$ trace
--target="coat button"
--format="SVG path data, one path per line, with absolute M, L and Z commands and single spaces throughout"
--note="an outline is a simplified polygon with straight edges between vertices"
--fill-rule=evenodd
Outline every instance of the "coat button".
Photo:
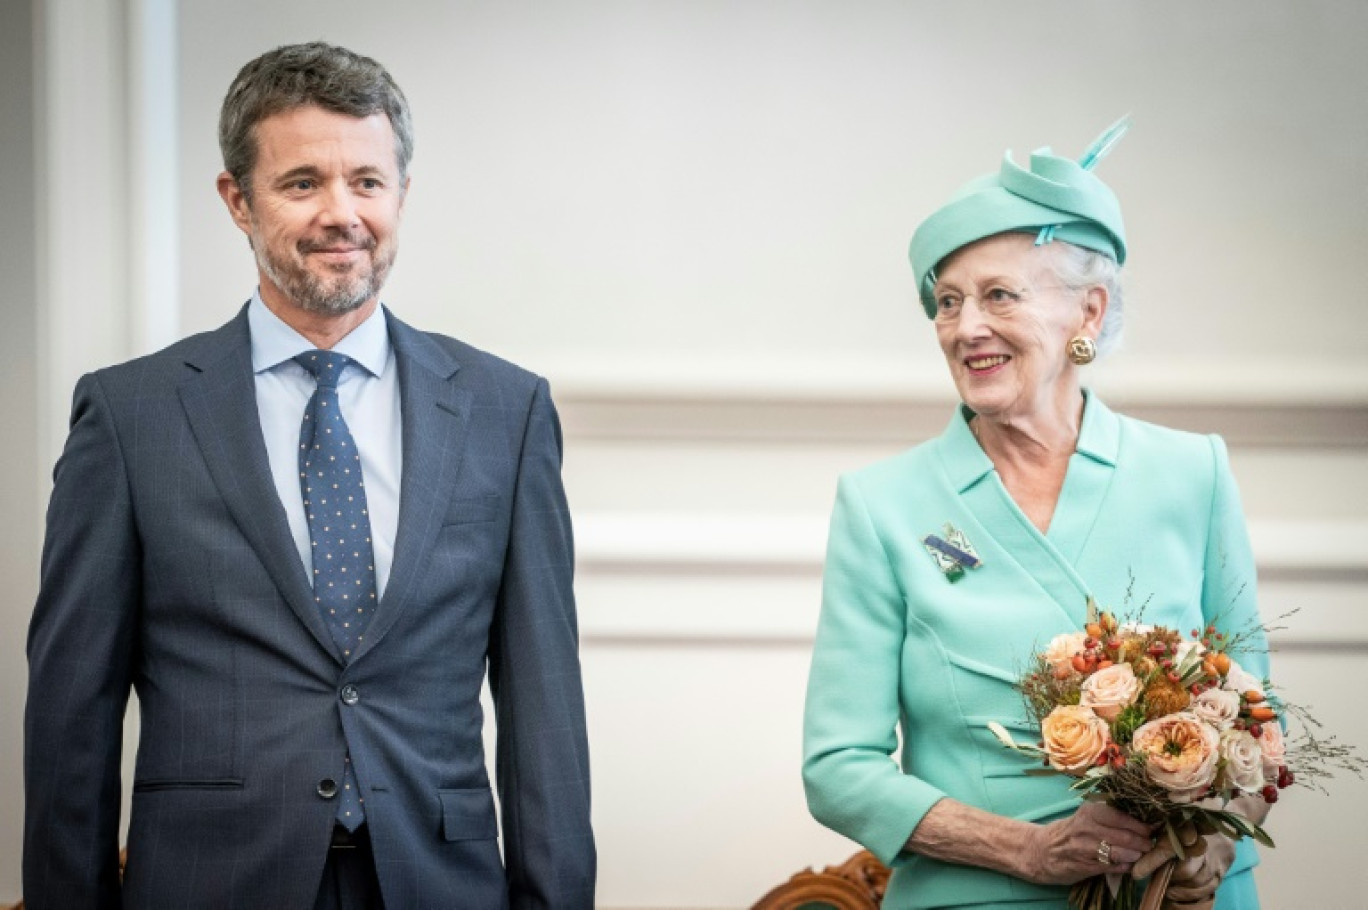
M 319 781 L 316 790 L 317 794 L 322 798 L 326 800 L 331 800 L 338 794 L 338 786 L 335 780 L 331 778 L 325 778 Z
M 340 691 L 340 698 L 344 705 L 351 706 L 356 705 L 359 701 L 359 691 L 355 685 L 349 683 L 343 686 Z

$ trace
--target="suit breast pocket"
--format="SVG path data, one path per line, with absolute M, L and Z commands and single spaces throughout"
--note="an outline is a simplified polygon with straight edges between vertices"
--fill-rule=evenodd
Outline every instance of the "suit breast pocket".
M 487 494 L 482 496 L 470 497 L 454 497 L 449 503 L 443 521 L 443 526 L 496 521 L 502 509 L 501 497 L 496 494 Z

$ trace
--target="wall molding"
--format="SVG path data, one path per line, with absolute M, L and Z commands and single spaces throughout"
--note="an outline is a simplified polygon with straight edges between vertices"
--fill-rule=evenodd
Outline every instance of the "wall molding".
M 795 514 L 632 512 L 593 512 L 576 515 L 577 563 L 582 570 L 598 573 L 640 574 L 644 572 L 726 574 L 740 569 L 747 572 L 808 575 L 821 572 L 829 521 L 826 515 Z M 1266 578 L 1345 577 L 1368 584 L 1368 520 L 1252 520 L 1248 525 L 1259 574 Z
M 915 442 L 940 433 L 959 400 L 942 362 L 896 363 L 876 357 L 860 362 L 837 359 L 808 362 L 800 358 L 679 364 L 667 358 L 649 362 L 624 354 L 598 362 L 568 361 L 547 370 L 568 433 L 578 438 L 741 441 L 780 443 L 831 442 Z M 1105 363 L 1086 374 L 1086 381 L 1114 409 L 1138 418 L 1182 429 L 1223 434 L 1231 445 L 1300 448 L 1368 448 L 1368 369 L 1354 365 L 1334 370 L 1320 364 L 1234 360 L 1200 364 L 1133 357 L 1118 364 Z
M 741 442 L 789 444 L 832 443 L 897 443 L 910 445 L 940 434 L 950 418 L 957 400 L 948 395 L 926 398 L 888 395 L 810 396 L 780 393 L 760 395 L 741 389 L 729 394 L 680 394 L 632 391 L 626 386 L 613 392 L 570 389 L 555 393 L 566 433 L 574 439 Z M 1221 403 L 1166 401 L 1142 395 L 1119 395 L 1106 399 L 1113 409 L 1142 420 L 1193 432 L 1220 433 L 1231 447 L 1343 449 L 1368 448 L 1368 403 L 1326 402 L 1301 404 L 1244 402 Z
M 802 646 L 812 642 L 827 529 L 826 516 L 799 514 L 586 513 L 576 517 L 577 563 L 581 626 L 586 644 L 624 646 Z M 1290 601 L 1305 611 L 1273 637 L 1278 648 L 1368 651 L 1368 609 L 1354 609 L 1368 594 L 1368 521 L 1264 521 L 1249 522 L 1265 608 Z M 719 584 L 773 585 L 773 596 L 751 598 L 741 611 L 730 598 L 691 597 L 691 584 L 713 592 Z M 664 603 L 669 596 L 683 597 L 689 608 L 680 610 Z M 794 591 L 804 592 L 797 602 L 785 595 Z

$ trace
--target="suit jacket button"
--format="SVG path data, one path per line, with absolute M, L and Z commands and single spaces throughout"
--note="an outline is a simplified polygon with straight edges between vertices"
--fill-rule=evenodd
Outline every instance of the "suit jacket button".
M 344 705 L 351 706 L 356 705 L 359 701 L 359 691 L 355 685 L 349 683 L 343 686 L 340 691 L 340 698 Z
M 322 798 L 326 800 L 331 800 L 338 794 L 338 786 L 335 780 L 331 778 L 325 778 L 319 781 L 316 790 L 317 794 Z

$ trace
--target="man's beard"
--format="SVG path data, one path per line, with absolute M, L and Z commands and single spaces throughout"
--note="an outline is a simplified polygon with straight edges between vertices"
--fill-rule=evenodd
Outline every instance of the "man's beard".
M 297 306 L 308 312 L 334 316 L 348 314 L 378 295 L 398 252 L 393 245 L 389 245 L 376 256 L 377 244 L 373 237 L 358 237 L 334 229 L 319 241 L 301 240 L 296 246 L 297 258 L 275 256 L 269 245 L 259 231 L 253 231 L 252 245 L 258 265 L 265 276 Z M 305 258 L 312 252 L 333 245 L 340 242 L 363 250 L 367 256 L 364 271 L 358 274 L 349 269 L 319 276 L 305 266 Z

